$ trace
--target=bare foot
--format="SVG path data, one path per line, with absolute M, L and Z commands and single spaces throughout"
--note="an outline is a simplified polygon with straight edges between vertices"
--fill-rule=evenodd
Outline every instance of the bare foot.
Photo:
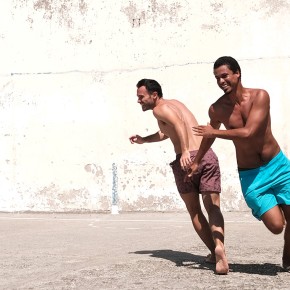
M 223 247 L 219 246 L 218 245 L 215 249 L 216 265 L 216 272 L 217 274 L 221 274 L 225 275 L 228 274 L 229 270 L 228 262 L 226 256 L 225 252 Z

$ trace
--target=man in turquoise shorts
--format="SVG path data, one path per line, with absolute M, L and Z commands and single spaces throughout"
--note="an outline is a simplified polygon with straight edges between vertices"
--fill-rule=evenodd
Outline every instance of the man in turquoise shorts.
M 262 220 L 267 228 L 274 234 L 281 234 L 285 225 L 284 238 L 284 247 L 282 259 L 282 265 L 285 270 L 290 272 L 290 162 L 282 152 L 279 145 L 273 135 L 271 129 L 270 104 L 270 99 L 268 94 L 265 90 L 248 88 L 243 87 L 241 81 L 241 70 L 237 61 L 233 57 L 225 56 L 216 60 L 214 64 L 214 73 L 218 86 L 224 91 L 224 95 L 211 105 L 209 109 L 210 124 L 206 126 L 194 126 L 193 131 L 196 136 L 204 136 L 199 150 L 188 172 L 186 180 L 196 173 L 204 155 L 211 146 L 216 138 L 232 140 L 235 146 L 237 163 L 241 185 L 244 197 L 253 214 L 257 219 Z M 225 126 L 226 130 L 219 129 L 221 124 Z

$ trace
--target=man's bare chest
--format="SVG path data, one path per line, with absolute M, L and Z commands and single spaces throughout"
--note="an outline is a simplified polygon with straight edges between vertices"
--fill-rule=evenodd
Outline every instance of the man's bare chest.
M 218 117 L 219 121 L 224 124 L 224 126 L 228 129 L 230 129 L 241 128 L 245 126 L 248 118 L 250 110 L 247 106 L 243 106 L 237 105 L 233 107 L 224 107 L 224 109 L 223 110 L 219 110 Z

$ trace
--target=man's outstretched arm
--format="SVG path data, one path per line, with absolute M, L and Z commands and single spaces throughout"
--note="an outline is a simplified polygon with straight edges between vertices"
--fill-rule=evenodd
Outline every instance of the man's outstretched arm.
M 224 130 L 220 130 L 214 127 L 209 125 L 205 126 L 200 125 L 193 128 L 194 134 L 198 136 L 202 136 L 205 138 L 220 138 L 230 140 L 250 138 L 254 137 L 258 134 L 264 131 L 267 127 L 268 118 L 269 114 L 270 106 L 270 101 L 268 93 L 264 90 L 259 90 L 255 97 L 255 98 L 245 124 L 243 127 L 231 129 Z M 212 107 L 210 111 L 211 112 L 213 111 Z
M 137 144 L 150 143 L 155 142 L 159 142 L 168 139 L 168 136 L 164 134 L 160 131 L 157 132 L 151 135 L 149 135 L 145 137 L 140 137 L 142 136 L 135 134 L 137 135 L 132 135 L 129 139 L 131 143 L 132 144 L 136 143 Z

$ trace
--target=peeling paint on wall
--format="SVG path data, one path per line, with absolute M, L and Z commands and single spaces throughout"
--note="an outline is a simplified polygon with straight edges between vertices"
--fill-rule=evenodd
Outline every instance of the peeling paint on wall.
M 243 22 L 248 16 L 248 18 L 255 13 L 256 22 L 257 21 L 273 16 L 283 11 L 284 14 L 287 9 L 290 13 L 290 2 L 287 0 L 277 0 L 279 1 L 265 0 L 253 1 L 250 5 L 248 10 L 243 9 L 242 2 L 235 2 L 235 7 L 232 7 L 232 1 L 217 0 L 219 1 L 213 1 L 203 2 L 202 7 L 203 12 L 209 16 L 204 19 L 205 23 L 201 24 L 201 29 L 218 33 L 227 33 L 227 26 L 234 27 L 238 27 L 243 24 Z
M 236 27 L 239 23 L 238 18 L 235 14 L 236 10 L 232 11 L 233 10 L 228 8 L 225 2 L 221 0 L 217 1 L 215 1 L 203 2 L 202 7 L 202 11 L 203 13 L 208 15 L 209 16 L 205 18 L 202 20 L 206 22 L 200 25 L 202 30 L 210 31 L 216 33 L 221 33 L 225 31 L 225 27 L 227 27 L 227 25 L 231 25 L 231 27 Z
M 68 0 L 61 0 L 57 1 L 51 0 L 36 0 L 32 2 L 26 1 L 14 1 L 15 9 L 21 9 L 22 13 L 26 13 L 26 21 L 30 28 L 30 29 L 34 29 L 40 24 L 40 20 L 39 15 L 45 21 L 49 23 L 50 25 L 54 23 L 59 27 L 68 31 L 69 40 L 74 42 L 83 44 L 84 43 L 89 44 L 93 41 L 85 36 L 83 29 L 87 24 L 86 17 L 87 19 L 89 11 L 95 11 L 85 0 L 72 1 Z
M 272 16 L 281 12 L 286 13 L 287 10 L 289 14 L 290 12 L 290 4 L 289 0 L 274 0 L 276 1 L 270 0 L 262 0 L 258 8 L 260 12 L 265 13 L 266 18 L 267 17 Z
M 88 164 L 86 165 L 85 165 L 84 169 L 88 172 L 92 174 L 92 175 L 95 180 L 101 179 L 105 176 L 104 175 L 103 171 L 101 167 L 94 164 Z
M 145 24 L 152 24 L 156 27 L 157 26 L 161 27 L 169 23 L 174 23 L 180 25 L 186 20 L 188 16 L 183 12 L 187 10 L 183 8 L 185 8 L 181 3 L 177 1 L 172 3 L 168 3 L 168 1 L 163 1 L 151 0 L 140 3 L 130 1 L 128 5 L 121 8 L 121 12 L 122 12 L 126 15 L 129 22 L 133 28 L 139 27 Z
M 64 25 L 70 29 L 74 28 L 74 22 L 75 12 L 79 12 L 80 15 L 85 16 L 88 10 L 88 4 L 83 0 L 78 1 L 62 0 L 57 1 L 51 0 L 38 0 L 34 2 L 33 7 L 37 12 L 43 11 L 43 18 L 48 20 L 52 20 L 52 18 L 56 18 L 61 26 Z

